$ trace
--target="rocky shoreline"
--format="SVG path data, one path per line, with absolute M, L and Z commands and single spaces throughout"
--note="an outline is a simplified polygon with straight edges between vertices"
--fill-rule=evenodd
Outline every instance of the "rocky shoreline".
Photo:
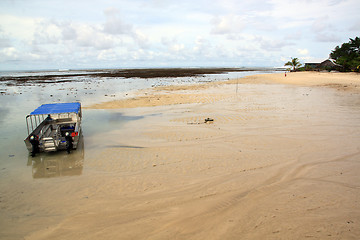
M 30 76 L 4 76 L 0 77 L 0 82 L 8 82 L 9 85 L 21 85 L 29 82 L 40 83 L 56 83 L 73 81 L 74 80 L 69 78 L 79 77 L 100 78 L 169 78 L 186 77 L 190 77 L 208 74 L 221 74 L 231 72 L 253 71 L 266 70 L 262 69 L 248 68 L 250 69 L 242 68 L 149 68 L 147 69 L 131 69 L 87 70 L 77 71 L 72 74 L 71 71 L 67 72 L 66 74 L 59 72 L 59 74 L 41 74 L 37 75 L 36 73 Z

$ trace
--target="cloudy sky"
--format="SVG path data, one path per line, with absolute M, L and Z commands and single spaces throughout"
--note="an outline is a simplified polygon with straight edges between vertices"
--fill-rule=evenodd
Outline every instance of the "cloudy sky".
M 298 57 L 302 63 L 324 60 L 335 47 L 360 35 L 360 7 L 359 0 L 180 0 L 17 0 L 0 0 L 0 70 L 86 68 L 155 67 L 159 67 L 254 66 L 280 67 L 292 57 Z

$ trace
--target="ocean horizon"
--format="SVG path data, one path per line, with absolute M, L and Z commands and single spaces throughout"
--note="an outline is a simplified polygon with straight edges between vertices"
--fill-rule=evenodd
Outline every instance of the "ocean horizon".
M 211 69 L 224 68 L 231 69 L 254 70 L 284 70 L 287 68 L 280 66 L 282 67 L 259 66 L 250 66 L 252 67 L 246 66 L 164 66 L 140 66 L 136 67 L 93 67 L 65 68 L 67 67 L 61 68 L 43 68 L 35 69 L 37 68 L 11 69 L 0 69 L 0 76 L 6 76 L 12 73 L 25 73 L 48 72 L 68 72 L 79 71 L 84 72 L 82 71 L 115 70 L 138 69 Z

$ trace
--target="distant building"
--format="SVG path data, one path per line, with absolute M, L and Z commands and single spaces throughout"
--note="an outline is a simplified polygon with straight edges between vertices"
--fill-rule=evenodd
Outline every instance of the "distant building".
M 320 63 L 305 63 L 305 70 L 313 70 L 317 69 Z
M 320 63 L 318 67 L 321 69 L 326 70 L 334 70 L 341 71 L 343 68 L 344 67 L 340 65 L 335 63 L 335 60 L 332 59 L 328 59 Z
M 343 70 L 343 66 L 340 65 L 336 63 L 334 59 L 326 59 L 326 60 L 320 63 L 305 63 L 305 70 L 310 70 L 308 71 L 314 70 L 318 70 L 316 71 L 323 70 L 327 70 L 329 71 L 334 70 L 339 71 Z

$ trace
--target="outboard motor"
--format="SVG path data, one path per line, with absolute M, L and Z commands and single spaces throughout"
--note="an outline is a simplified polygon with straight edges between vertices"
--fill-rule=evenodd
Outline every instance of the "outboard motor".
M 66 149 L 69 154 L 70 152 L 73 148 L 73 139 L 71 135 L 70 136 L 69 132 L 66 132 L 65 135 L 66 145 Z
M 35 135 L 31 135 L 30 140 L 31 146 L 32 144 L 32 150 L 31 155 L 33 158 L 36 154 L 37 153 L 41 152 L 40 151 L 39 146 L 39 141 L 37 136 Z

